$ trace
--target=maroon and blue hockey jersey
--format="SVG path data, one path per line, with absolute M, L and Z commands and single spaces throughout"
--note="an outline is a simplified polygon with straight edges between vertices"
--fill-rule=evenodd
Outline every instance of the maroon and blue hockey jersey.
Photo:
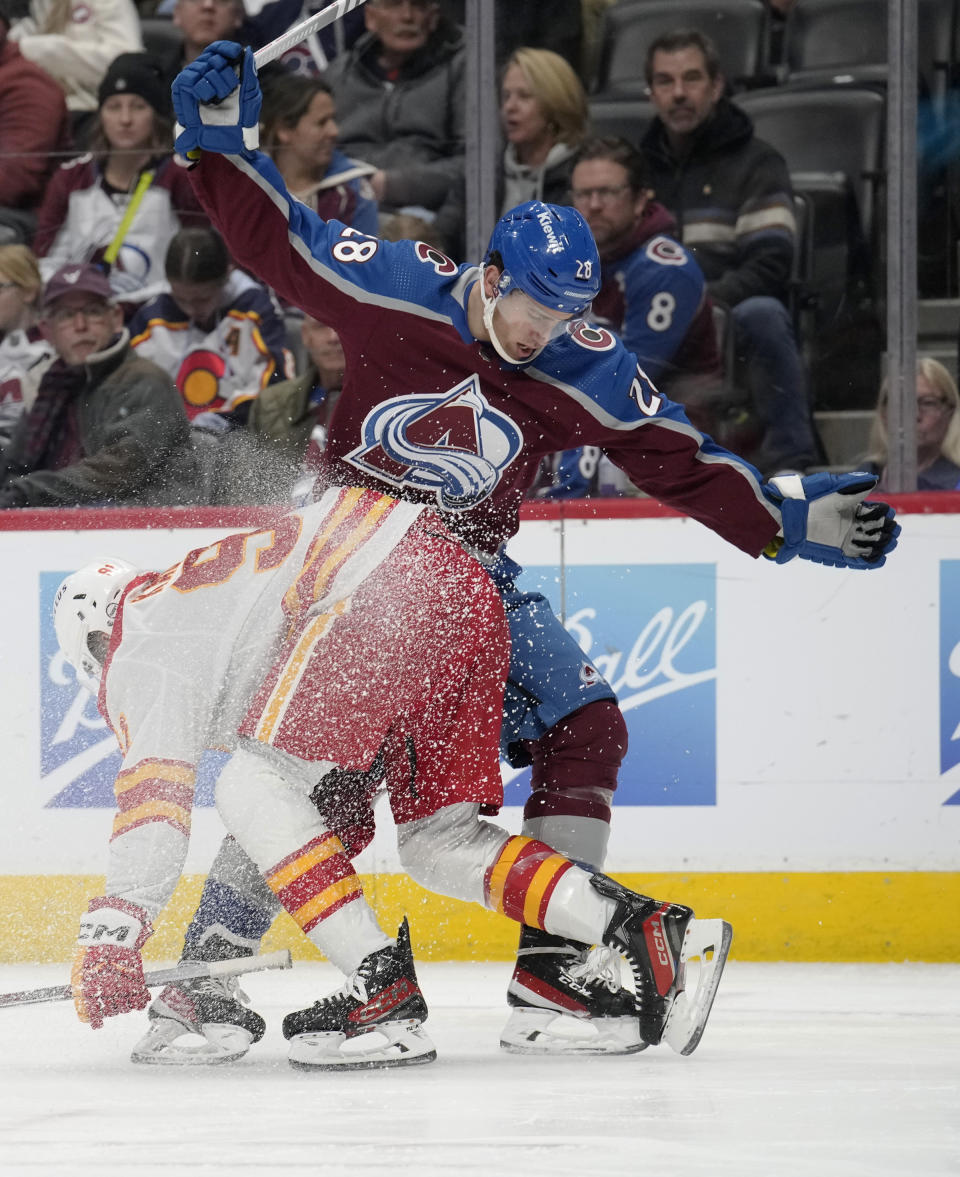
M 643 491 L 697 519 L 746 552 L 757 556 L 780 528 L 779 512 L 762 494 L 758 471 L 695 430 L 680 407 L 659 393 L 618 337 L 577 320 L 527 365 L 510 366 L 472 336 L 467 320 L 467 298 L 480 273 L 477 267 L 459 266 L 427 243 L 381 241 L 320 217 L 290 197 L 270 160 L 258 152 L 242 157 L 204 153 L 190 175 L 198 197 L 238 260 L 287 300 L 338 331 L 346 354 L 346 376 L 328 436 L 327 471 L 330 481 L 365 486 L 437 506 L 464 540 L 483 552 L 493 552 L 517 530 L 519 507 L 544 455 L 583 445 L 599 446 Z

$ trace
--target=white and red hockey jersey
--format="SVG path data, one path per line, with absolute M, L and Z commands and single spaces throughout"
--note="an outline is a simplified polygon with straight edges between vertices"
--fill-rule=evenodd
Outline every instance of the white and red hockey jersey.
M 34 249 L 40 259 L 41 274 L 46 282 L 59 267 L 69 263 L 101 263 L 104 253 L 114 238 L 127 211 L 132 194 L 115 192 L 106 185 L 100 163 L 88 154 L 63 164 L 52 176 L 38 213 Z M 192 193 L 183 161 L 168 156 L 152 163 L 153 177 L 128 228 L 109 274 L 114 296 L 123 303 L 141 303 L 168 289 L 164 270 L 165 256 L 171 239 L 183 227 L 208 224 Z
M 180 875 L 186 854 L 197 762 L 205 748 L 233 748 L 238 728 L 277 655 L 290 626 L 344 607 L 346 601 L 394 549 L 425 508 L 367 490 L 333 487 L 316 503 L 278 519 L 271 527 L 229 535 L 208 547 L 194 550 L 167 571 L 139 576 L 124 590 L 101 682 L 99 708 L 119 741 L 124 758 L 115 785 L 118 808 L 112 832 L 106 893 L 140 904 L 153 918 L 168 901 Z

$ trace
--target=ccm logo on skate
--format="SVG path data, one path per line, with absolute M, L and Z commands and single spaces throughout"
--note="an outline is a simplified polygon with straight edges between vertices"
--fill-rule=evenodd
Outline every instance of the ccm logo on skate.
M 662 996 L 668 992 L 674 980 L 674 971 L 660 913 L 650 917 L 645 926 L 646 937 L 658 993 Z
M 404 977 L 385 989 L 365 1005 L 349 1013 L 349 1021 L 362 1024 L 380 1020 L 384 1014 L 395 1008 L 414 995 L 416 991 L 412 984 Z

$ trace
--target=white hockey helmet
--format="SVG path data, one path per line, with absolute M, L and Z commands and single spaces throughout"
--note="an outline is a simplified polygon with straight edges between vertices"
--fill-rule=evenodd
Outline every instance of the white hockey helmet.
M 65 578 L 56 592 L 53 615 L 56 636 L 63 655 L 76 671 L 78 683 L 97 694 L 106 644 L 103 639 L 92 640 L 96 634 L 108 639 L 111 634 L 121 593 L 138 570 L 126 561 L 115 559 L 105 559 L 87 565 Z

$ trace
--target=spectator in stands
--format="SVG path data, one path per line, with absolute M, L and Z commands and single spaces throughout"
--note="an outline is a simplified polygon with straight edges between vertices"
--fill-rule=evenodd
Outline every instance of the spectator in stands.
M 177 0 L 172 15 L 173 24 L 183 33 L 181 45 L 157 56 L 157 64 L 164 78 L 168 93 L 173 79 L 182 68 L 190 63 L 213 41 L 224 39 L 236 39 L 245 16 L 242 0 Z
M 193 489 L 175 484 L 176 456 L 185 456 L 189 425 L 172 381 L 155 365 L 134 353 L 107 278 L 96 266 L 71 264 L 60 269 L 47 284 L 43 293 L 42 326 L 58 357 L 43 374 L 34 404 L 21 418 L 0 458 L 0 507 L 81 506 L 155 503 L 178 500 Z
M 187 414 L 195 427 L 220 433 L 246 423 L 251 401 L 269 383 L 293 377 L 292 358 L 287 350 L 284 321 L 271 295 L 262 285 L 232 265 L 221 235 L 211 228 L 186 228 L 175 234 L 168 248 L 164 265 L 170 291 L 140 309 L 130 323 L 132 345 L 138 354 L 153 361 L 168 373 L 181 393 Z
M 750 117 L 724 97 L 725 82 L 713 43 L 695 30 L 681 29 L 656 38 L 649 47 L 645 74 L 657 115 L 639 144 L 649 163 L 656 199 L 676 215 L 682 238 L 705 272 L 711 297 L 731 312 L 738 348 L 746 357 L 750 392 L 764 434 L 759 448 L 751 457 L 765 475 L 786 469 L 801 471 L 819 460 L 804 368 L 786 301 L 795 243 L 795 221 L 792 190 L 785 160 L 774 148 L 755 138 Z
M 514 0 L 494 0 L 495 18 L 496 60 L 499 65 L 505 62 L 517 48 L 524 46 L 549 50 L 562 56 L 579 75 L 583 65 L 584 15 L 583 0 L 523 0 L 522 4 Z M 462 25 L 465 20 L 465 0 L 444 0 L 444 9 L 453 20 Z
M 36 258 L 27 246 L 20 244 L 0 245 L 0 448 L 9 442 L 13 428 L 24 411 L 30 407 L 35 399 L 41 377 L 56 355 L 53 348 L 39 327 L 39 309 L 42 281 Z
M 334 102 L 329 85 L 324 79 L 286 72 L 267 75 L 260 75 L 264 94 L 260 123 L 261 149 L 270 154 L 291 194 L 316 211 L 326 220 L 336 219 L 367 234 L 376 235 L 378 227 L 378 209 L 368 178 L 375 168 L 350 159 L 337 148 L 338 129 Z
M 457 240 L 456 207 L 461 207 L 464 166 L 464 49 L 461 29 L 442 18 L 437 0 L 368 0 L 364 8 L 367 33 L 348 51 L 335 59 L 325 75 L 331 86 L 339 117 L 340 148 L 349 156 L 375 166 L 370 182 L 382 214 L 415 210 L 428 222 L 436 218 L 444 227 L 445 240 Z
M 98 89 L 111 62 L 120 54 L 142 50 L 139 16 L 132 0 L 85 0 L 81 3 L 70 3 L 65 0 L 30 0 L 28 14 L 14 25 L 9 35 L 18 42 L 22 55 L 42 68 L 60 84 L 66 95 L 66 104 L 74 119 L 75 137 L 83 121 L 82 116 L 97 111 Z
M 0 244 L 19 242 L 26 245 L 32 240 L 35 227 L 35 212 L 51 172 L 58 162 L 57 156 L 66 152 L 70 142 L 69 120 L 62 89 L 48 73 L 24 57 L 16 43 L 8 39 L 9 27 L 21 12 L 21 0 L 0 0 Z
M 566 59 L 549 50 L 523 47 L 513 53 L 506 64 L 501 83 L 500 118 L 506 140 L 499 215 L 525 201 L 539 199 L 553 203 L 566 203 L 574 156 L 587 134 L 588 112 L 585 90 Z
M 154 62 L 145 53 L 123 54 L 112 63 L 99 88 L 99 112 L 92 132 L 92 152 L 61 166 L 53 176 L 39 212 L 35 246 L 45 278 L 66 263 L 93 262 L 108 271 L 115 296 L 132 309 L 166 289 L 162 263 L 170 240 L 183 225 L 205 225 L 207 221 L 193 194 L 183 161 L 173 156 L 169 92 Z
M 917 361 L 916 394 L 917 411 L 916 428 L 917 462 L 917 489 L 929 491 L 960 489 L 960 396 L 955 382 L 949 371 L 933 357 L 919 357 Z M 871 428 L 868 456 L 860 468 L 880 474 L 879 487 L 885 489 L 886 469 L 888 458 L 888 434 L 886 421 L 888 393 L 886 380 L 881 388 L 878 404 Z
M 616 331 L 660 390 L 684 405 L 692 422 L 701 430 L 717 436 L 723 376 L 711 303 L 702 271 L 690 253 L 674 239 L 677 224 L 663 207 L 649 199 L 649 181 L 644 159 L 632 145 L 619 138 L 594 138 L 585 143 L 576 156 L 571 179 L 571 202 L 587 221 L 597 244 L 602 266 L 602 286 L 591 310 L 591 321 Z M 593 494 L 617 484 L 601 453 L 578 450 L 567 451 L 553 460 L 551 484 L 537 496 L 555 498 Z
M 334 329 L 306 315 L 300 327 L 307 362 L 303 375 L 265 388 L 251 405 L 248 427 L 258 440 L 260 453 L 255 468 L 270 471 L 265 485 L 252 501 L 283 501 L 298 493 L 298 479 L 304 479 L 304 492 L 320 471 L 331 417 L 342 387 L 345 365 L 343 348 Z

